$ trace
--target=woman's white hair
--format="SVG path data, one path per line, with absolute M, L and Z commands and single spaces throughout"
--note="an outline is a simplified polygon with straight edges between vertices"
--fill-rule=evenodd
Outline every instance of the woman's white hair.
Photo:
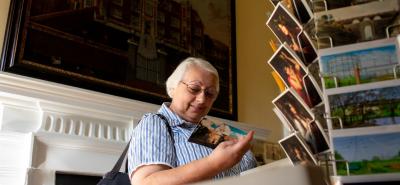
M 217 70 L 207 61 L 201 58 L 189 57 L 182 61 L 177 67 L 174 71 L 169 77 L 166 82 L 166 90 L 168 95 L 172 98 L 172 92 L 178 85 L 183 78 L 185 74 L 188 70 L 189 68 L 194 66 L 199 67 L 209 72 L 214 75 L 217 79 L 216 89 L 218 93 L 219 91 L 219 76 Z

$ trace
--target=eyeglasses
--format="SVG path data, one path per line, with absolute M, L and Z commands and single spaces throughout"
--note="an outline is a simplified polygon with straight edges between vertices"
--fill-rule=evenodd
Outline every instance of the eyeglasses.
M 203 91 L 206 98 L 212 99 L 216 98 L 216 97 L 218 93 L 216 89 L 214 88 L 201 88 L 201 86 L 195 83 L 186 83 L 182 81 L 179 81 L 183 84 L 187 86 L 187 91 L 190 93 L 194 95 L 198 95 L 199 94 Z

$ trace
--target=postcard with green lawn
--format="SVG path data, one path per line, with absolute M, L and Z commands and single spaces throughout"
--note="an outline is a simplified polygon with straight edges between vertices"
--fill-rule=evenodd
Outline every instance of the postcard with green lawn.
M 240 136 L 244 136 L 248 133 L 245 131 L 218 120 L 213 120 L 208 118 L 204 118 L 198 125 L 189 138 L 188 141 L 191 142 L 203 145 L 215 149 L 218 145 L 218 144 L 224 141 L 235 139 L 236 139 Z

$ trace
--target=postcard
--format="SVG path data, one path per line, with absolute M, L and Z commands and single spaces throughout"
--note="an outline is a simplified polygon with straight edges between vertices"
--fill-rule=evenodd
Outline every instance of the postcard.
M 337 117 L 341 119 L 343 128 L 368 127 L 372 127 L 397 124 L 400 124 L 400 80 L 392 80 L 390 81 L 386 81 L 368 84 L 354 88 L 350 87 L 339 89 L 344 92 L 336 91 L 337 92 L 330 91 L 327 95 L 329 112 L 331 117 Z M 336 118 L 335 120 L 331 120 L 334 129 L 339 128 L 340 124 Z
M 310 6 L 309 5 L 305 0 L 292 0 L 292 2 L 295 8 L 294 7 L 296 17 L 300 23 L 305 24 L 309 22 L 312 18 L 313 17 L 313 13 Z
M 306 0 L 312 2 L 314 12 L 325 11 L 331 9 L 343 8 L 344 7 L 351 6 L 352 1 L 346 1 L 330 0 L 318 1 Z
M 304 126 L 306 125 L 314 119 L 313 115 L 311 111 L 292 89 L 288 89 L 282 93 L 276 98 L 271 102 L 275 105 L 275 106 L 282 114 L 285 119 L 286 119 L 290 126 L 289 130 L 293 131 L 297 131 L 304 130 Z
M 273 111 L 279 119 L 284 127 L 285 131 L 284 129 L 284 136 L 288 135 L 296 131 L 288 122 L 282 112 L 276 107 L 275 107 L 272 109 Z
M 295 7 L 293 3 L 294 0 L 270 0 L 275 7 L 279 4 L 282 6 L 284 6 L 289 13 L 293 16 L 297 15 L 295 13 Z
M 391 185 L 400 184 L 400 176 L 396 173 L 388 173 L 384 174 L 369 174 L 365 175 L 349 176 L 331 176 L 331 183 L 335 185 L 386 185 Z
M 316 61 L 318 54 L 317 56 L 317 51 L 315 46 L 309 35 L 304 31 L 302 31 L 299 36 L 299 43 L 301 50 L 302 56 L 302 60 L 305 66 L 309 66 L 312 63 Z
M 305 125 L 304 130 L 300 130 L 300 135 L 304 137 L 303 138 L 311 150 L 312 155 L 313 154 L 317 154 L 328 151 L 330 149 L 328 140 L 329 141 L 327 136 L 322 127 L 318 121 L 315 120 Z
M 272 109 L 273 111 L 285 127 L 289 129 L 287 130 L 291 130 L 293 128 L 289 126 L 285 117 L 281 111 L 276 107 L 275 107 Z
M 280 48 L 273 55 L 267 63 L 276 71 L 280 78 L 284 81 L 285 85 L 289 88 L 293 88 L 296 92 L 310 108 L 314 107 L 322 102 L 322 94 L 319 89 L 318 85 L 313 78 L 313 77 L 306 74 L 306 69 L 300 60 L 286 44 L 282 44 Z
M 303 86 L 305 87 L 309 102 L 307 102 L 310 107 L 311 108 L 312 108 L 321 104 L 323 99 L 322 97 L 323 97 L 322 93 L 317 83 L 311 75 L 306 75 L 304 78 L 304 82 Z
M 288 89 L 275 99 L 273 100 L 273 104 L 277 107 L 274 111 L 280 119 L 283 119 L 287 121 L 282 121 L 283 125 L 289 128 L 289 131 L 293 132 L 297 131 L 306 142 L 306 143 L 311 149 L 311 153 L 315 154 L 323 152 L 329 149 L 328 138 L 319 122 L 314 119 L 314 116 L 311 111 L 307 107 L 291 89 Z
M 389 173 L 400 173 L 400 167 L 399 153 L 400 149 L 400 127 L 397 125 L 392 125 L 376 128 L 358 128 L 342 130 L 334 130 L 332 133 L 332 145 L 335 155 L 336 165 L 336 175 L 347 175 L 347 171 L 351 175 L 363 175 Z
M 244 136 L 247 135 L 247 132 L 240 129 L 227 124 L 228 123 L 221 122 L 216 120 L 212 120 L 208 118 L 204 118 L 196 128 L 187 141 L 203 145 L 214 149 L 214 148 L 218 146 L 218 144 L 224 141 L 235 139 L 236 139 L 240 136 Z
M 324 87 L 325 89 L 375 82 L 394 79 L 394 66 L 399 64 L 399 49 L 395 38 L 390 38 L 388 39 L 384 39 L 361 43 L 354 44 L 332 48 L 319 50 L 319 56 L 320 68 L 324 83 Z
M 278 3 L 282 1 L 283 0 L 270 0 L 271 3 L 276 6 Z
M 330 36 L 333 41 L 334 46 L 338 46 L 360 42 L 382 39 L 387 37 L 385 31 L 387 27 L 394 24 L 393 20 L 395 20 L 399 10 L 398 1 L 391 0 L 379 1 L 376 0 L 372 1 L 368 0 L 362 2 L 368 2 L 362 4 L 359 2 L 355 4 L 351 1 L 347 1 L 347 5 L 351 4 L 353 5 L 335 9 L 331 9 L 330 4 L 334 4 L 334 2 L 346 2 L 346 1 L 342 1 L 332 0 L 328 2 L 328 6 L 324 5 L 324 1 L 320 1 L 322 6 L 328 7 L 331 10 L 316 12 L 314 18 L 315 22 L 317 22 L 318 28 L 317 28 L 319 36 Z M 317 8 L 319 3 L 314 3 Z M 380 15 L 378 16 L 370 16 L 372 15 Z
M 319 122 L 323 129 L 326 130 L 328 129 L 328 125 L 325 112 L 325 105 L 323 104 L 318 105 L 320 106 L 316 106 L 311 109 L 312 113 L 313 112 L 315 120 Z
M 317 58 L 316 61 L 312 63 L 308 66 L 308 74 L 309 74 L 314 78 L 318 85 L 318 88 L 321 89 L 323 88 L 322 81 L 320 75 L 320 71 L 319 62 Z
M 301 49 L 298 42 L 298 36 L 302 30 L 302 26 L 301 25 L 296 19 L 287 9 L 282 3 L 278 3 L 273 12 L 269 18 L 266 24 L 271 30 L 282 44 L 285 43 L 294 51 L 295 51 L 298 56 L 301 56 Z
M 273 5 L 277 6 L 279 2 L 280 3 L 293 15 L 295 16 L 300 23 L 305 24 L 313 17 L 313 13 L 310 7 L 310 4 L 305 0 L 270 0 Z
M 294 133 L 279 141 L 279 143 L 288 157 L 292 163 L 293 165 L 297 165 L 301 164 L 302 165 L 313 164 L 313 165 L 317 164 L 317 162 L 313 155 L 310 152 L 308 148 L 304 143 L 297 133 Z

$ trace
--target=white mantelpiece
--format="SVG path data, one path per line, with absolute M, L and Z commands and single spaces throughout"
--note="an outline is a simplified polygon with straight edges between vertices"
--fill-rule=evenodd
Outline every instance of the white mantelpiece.
M 0 185 L 12 185 L 33 184 L 54 185 L 56 171 L 79 174 L 87 174 L 100 175 L 111 169 L 129 139 L 130 132 L 144 113 L 157 111 L 160 106 L 130 99 L 123 98 L 82 89 L 8 73 L 0 72 Z M 251 127 L 246 124 L 224 120 L 238 127 L 243 129 L 256 131 L 256 138 L 263 140 L 267 137 L 269 131 Z

